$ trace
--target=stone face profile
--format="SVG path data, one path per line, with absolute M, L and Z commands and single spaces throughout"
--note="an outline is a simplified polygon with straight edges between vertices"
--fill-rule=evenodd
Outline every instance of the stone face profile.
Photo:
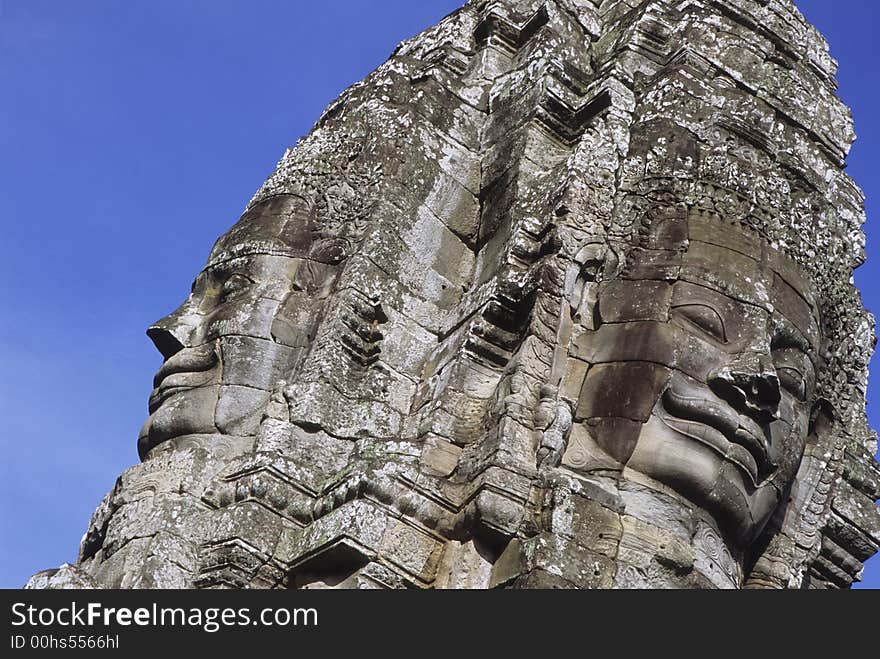
M 848 588 L 880 545 L 880 467 L 865 411 L 867 365 L 874 346 L 873 318 L 863 308 L 851 274 L 864 260 L 864 196 L 843 170 L 854 135 L 848 110 L 835 95 L 835 64 L 824 41 L 789 0 L 475 0 L 399 47 L 388 61 L 330 105 L 310 134 L 287 152 L 234 226 L 218 240 L 184 304 L 147 330 L 163 358 L 137 445 L 143 462 L 122 474 L 91 520 L 76 563 L 33 576 L 29 588 Z
M 313 337 L 317 319 L 334 284 L 339 265 L 347 251 L 344 237 L 322 238 L 306 199 L 281 193 L 257 204 L 217 243 L 206 266 L 193 285 L 191 296 L 175 311 L 149 328 L 148 334 L 166 360 L 155 378 L 155 388 L 150 401 L 150 416 L 137 443 L 141 457 L 146 458 L 151 450 L 166 442 L 176 447 L 206 442 L 214 447 L 218 441 L 237 443 L 255 435 L 274 385 L 291 373 Z

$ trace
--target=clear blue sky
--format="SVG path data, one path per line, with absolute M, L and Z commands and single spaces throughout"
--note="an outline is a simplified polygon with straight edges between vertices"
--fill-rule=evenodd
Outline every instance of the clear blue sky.
M 180 304 L 216 238 L 232 224 L 286 147 L 307 132 L 324 107 L 344 89 L 381 63 L 401 40 L 434 23 L 461 4 L 458 0 L 333 0 L 332 4 L 299 0 L 131 0 L 0 0 L 0 200 L 4 253 L 0 263 L 0 550 L 0 587 L 20 587 L 33 572 L 75 560 L 78 542 L 94 509 L 122 470 L 137 461 L 135 438 L 144 419 L 152 375 L 162 360 L 143 333 L 148 325 Z M 850 158 L 850 172 L 868 194 L 869 263 L 856 276 L 869 308 L 880 312 L 880 227 L 874 217 L 880 186 L 880 124 L 878 108 L 880 69 L 874 43 L 880 5 L 872 0 L 799 0 L 797 4 L 828 38 L 840 63 L 841 96 L 854 110 L 859 140 Z M 869 409 L 874 427 L 880 427 L 880 381 L 873 377 Z M 866 585 L 880 586 L 880 558 L 866 570 Z

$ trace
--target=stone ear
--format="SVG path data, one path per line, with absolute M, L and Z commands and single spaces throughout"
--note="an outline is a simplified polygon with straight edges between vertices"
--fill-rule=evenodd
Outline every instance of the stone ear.
M 590 329 L 595 329 L 595 321 L 598 287 L 601 282 L 616 277 L 620 271 L 620 259 L 617 253 L 607 242 L 592 242 L 583 246 L 576 255 L 567 273 L 565 292 L 570 305 L 572 319 Z
M 821 438 L 826 437 L 833 433 L 835 424 L 837 423 L 837 416 L 833 407 L 830 402 L 823 398 L 819 398 L 814 404 L 810 416 L 808 435 L 807 440 L 809 444 L 819 444 L 823 442 Z
M 623 260 L 613 245 L 607 245 L 603 266 L 602 280 L 607 281 L 618 277 L 622 271 L 623 267 Z

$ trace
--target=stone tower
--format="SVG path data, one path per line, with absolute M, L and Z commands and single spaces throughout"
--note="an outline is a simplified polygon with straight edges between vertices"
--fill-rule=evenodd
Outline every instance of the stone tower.
M 216 244 L 182 307 L 147 330 L 164 358 L 138 442 L 142 463 L 124 472 L 91 519 L 76 565 L 37 574 L 30 587 L 481 588 L 847 588 L 880 545 L 880 468 L 865 413 L 866 368 L 874 343 L 873 323 L 850 279 L 864 258 L 863 195 L 843 169 L 854 134 L 849 111 L 835 95 L 835 64 L 823 39 L 788 0 L 474 0 L 399 48 L 388 61 L 330 105 L 309 135 L 288 151 L 237 222 Z

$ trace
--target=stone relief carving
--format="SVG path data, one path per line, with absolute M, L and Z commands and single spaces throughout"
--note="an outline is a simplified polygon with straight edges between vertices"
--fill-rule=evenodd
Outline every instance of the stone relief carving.
M 234 226 L 219 239 L 184 304 L 147 330 L 164 359 L 137 444 L 143 462 L 123 473 L 92 519 L 76 565 L 35 575 L 29 587 L 492 588 L 639 588 L 848 587 L 880 545 L 880 468 L 865 414 L 866 368 L 874 343 L 873 319 L 863 308 L 850 276 L 863 259 L 863 197 L 842 169 L 853 135 L 848 112 L 833 92 L 834 65 L 823 40 L 788 0 L 695 0 L 682 4 L 579 0 L 472 0 L 439 24 L 400 46 L 386 63 L 331 104 L 310 135 L 288 151 Z

